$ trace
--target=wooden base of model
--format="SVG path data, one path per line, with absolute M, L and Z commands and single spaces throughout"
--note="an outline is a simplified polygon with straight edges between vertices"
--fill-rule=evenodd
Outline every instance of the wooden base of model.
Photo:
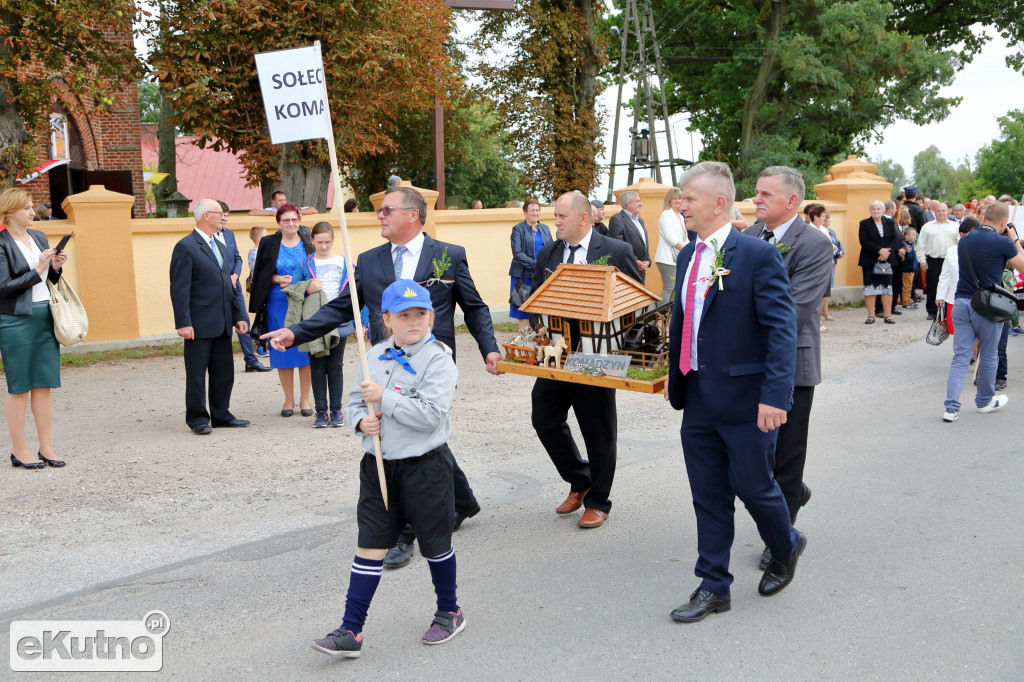
M 667 375 L 651 381 L 616 377 L 605 375 L 601 376 L 591 375 L 533 364 L 533 365 L 503 360 L 497 363 L 499 371 L 515 374 L 588 385 L 600 386 L 649 394 L 662 393 L 667 382 Z

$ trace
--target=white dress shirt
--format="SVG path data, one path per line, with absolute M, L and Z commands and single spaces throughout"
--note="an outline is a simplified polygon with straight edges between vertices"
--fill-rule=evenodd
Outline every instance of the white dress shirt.
M 956 245 L 959 237 L 959 226 L 949 219 L 942 223 L 932 220 L 922 226 L 918 240 L 919 252 L 923 252 L 926 257 L 937 258 L 944 258 L 949 248 Z
M 644 244 L 647 245 L 647 236 L 645 228 L 641 224 L 638 217 L 627 211 L 626 212 L 627 215 L 634 227 L 641 237 Z
M 771 230 L 773 234 L 772 244 L 780 242 L 797 217 L 795 214 L 793 217 L 773 230 Z M 763 236 L 767 230 L 768 231 L 767 225 L 764 225 L 760 236 L 763 240 Z
M 699 236 L 695 241 L 695 252 L 696 244 L 704 243 L 706 247 L 702 250 L 700 261 L 696 266 L 698 268 L 695 286 L 693 310 L 689 312 L 691 328 L 691 368 L 695 370 L 698 366 L 697 344 L 699 328 L 705 297 L 710 286 L 715 248 L 711 242 L 716 242 L 720 250 L 733 229 L 731 223 L 727 223 L 706 240 L 701 240 Z M 691 257 L 690 262 L 683 277 L 677 297 L 684 312 L 686 305 L 686 284 L 690 278 L 690 273 L 695 264 L 695 258 Z
M 580 240 L 579 244 L 580 248 L 575 251 L 573 262 L 575 264 L 584 264 L 588 263 L 587 254 L 593 230 L 591 228 L 584 237 Z M 570 252 L 569 248 L 570 244 L 564 241 L 563 253 L 560 261 L 564 263 L 569 256 Z
M 424 235 L 422 230 L 418 235 L 405 244 L 406 250 L 402 258 L 402 279 L 414 280 L 417 269 L 424 242 Z M 391 258 L 394 262 L 395 252 L 399 247 L 399 245 L 391 244 Z M 433 273 L 429 273 L 429 277 L 433 277 Z

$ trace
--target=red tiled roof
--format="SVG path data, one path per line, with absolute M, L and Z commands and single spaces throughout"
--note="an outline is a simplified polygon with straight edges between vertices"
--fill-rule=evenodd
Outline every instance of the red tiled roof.
M 260 187 L 246 187 L 244 171 L 237 155 L 225 150 L 216 153 L 209 147 L 201 149 L 195 145 L 196 136 L 185 136 L 176 138 L 177 165 L 176 170 L 178 191 L 192 200 L 189 206 L 190 211 L 196 200 L 203 198 L 213 198 L 227 203 L 233 212 L 264 208 Z M 158 160 L 158 143 L 155 134 L 144 125 L 142 135 L 142 155 L 144 166 L 156 168 Z M 328 184 L 327 207 L 332 206 L 333 184 Z

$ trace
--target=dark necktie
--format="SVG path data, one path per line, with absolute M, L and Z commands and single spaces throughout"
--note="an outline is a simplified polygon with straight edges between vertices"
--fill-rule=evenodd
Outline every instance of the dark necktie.
M 581 245 L 568 245 L 569 252 L 569 256 L 565 262 L 571 264 L 575 263 L 575 255 L 577 251 L 581 248 Z
M 764 230 L 766 231 L 762 234 L 762 238 L 767 242 L 771 242 L 774 237 L 774 232 L 771 230 Z

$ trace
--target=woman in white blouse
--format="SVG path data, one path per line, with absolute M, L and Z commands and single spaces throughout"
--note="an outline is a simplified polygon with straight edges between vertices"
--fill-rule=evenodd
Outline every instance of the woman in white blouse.
M 659 241 L 654 259 L 662 279 L 662 287 L 660 296 L 667 301 L 673 291 L 677 257 L 682 248 L 687 242 L 684 219 L 680 212 L 682 201 L 682 191 L 674 186 L 666 194 L 664 202 L 664 209 L 659 219 Z
M 45 233 L 29 229 L 36 215 L 30 195 L 22 189 L 7 189 L 0 198 L 0 220 L 6 228 L 0 231 L 0 347 L 8 390 L 6 413 L 13 451 L 10 457 L 12 466 L 34 469 L 65 466 L 57 457 L 51 442 L 52 422 L 52 388 L 60 387 L 59 366 L 59 347 L 53 331 L 53 321 L 49 307 L 49 293 L 46 281 L 58 282 L 61 268 L 68 258 L 65 253 L 49 247 Z M 25 419 L 30 397 L 38 438 L 38 452 L 32 454 L 25 437 Z

